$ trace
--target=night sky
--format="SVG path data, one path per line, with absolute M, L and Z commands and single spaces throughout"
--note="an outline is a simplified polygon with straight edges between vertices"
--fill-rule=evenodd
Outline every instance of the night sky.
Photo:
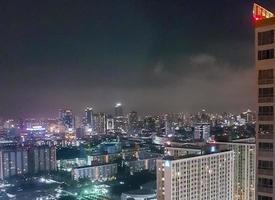
M 254 33 L 252 17 L 252 0 L 109 0 L 0 0 L 0 116 L 21 116 L 28 117 L 57 116 L 57 108 L 70 108 L 77 113 L 83 110 L 87 105 L 93 106 L 96 111 L 112 112 L 115 102 L 122 102 L 128 111 L 136 110 L 140 113 L 198 111 L 203 108 L 212 111 L 220 112 L 225 111 L 240 112 L 252 107 L 255 101 L 254 56 Z M 257 2 L 275 12 L 275 2 L 271 0 Z

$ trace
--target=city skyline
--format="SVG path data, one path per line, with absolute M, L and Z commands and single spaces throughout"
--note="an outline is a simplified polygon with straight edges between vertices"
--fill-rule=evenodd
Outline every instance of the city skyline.
M 206 112 L 207 114 L 212 115 L 218 115 L 229 114 L 227 115 L 237 116 L 247 112 L 250 112 L 256 114 L 256 110 L 252 110 L 249 108 L 242 110 L 234 112 L 229 112 L 224 111 L 218 112 L 211 111 L 204 109 L 202 109 L 190 112 L 186 111 L 173 111 L 175 112 L 170 111 L 164 112 L 160 111 L 152 112 L 145 112 L 147 111 L 142 112 L 142 113 L 137 110 L 134 110 L 126 107 L 126 110 L 123 104 L 123 108 L 125 112 L 122 117 L 128 117 L 133 112 L 137 113 L 138 117 L 142 119 L 143 119 L 147 117 L 153 117 L 169 115 L 177 114 L 180 115 L 180 114 L 188 116 L 194 116 L 200 113 Z M 7 120 L 11 119 L 15 120 L 30 119 L 35 119 L 39 120 L 48 119 L 58 119 L 60 110 L 68 111 L 72 112 L 73 116 L 82 118 L 86 118 L 86 112 L 87 108 L 83 108 L 82 110 L 73 110 L 67 106 L 68 107 L 60 108 L 58 109 L 53 111 L 51 115 L 23 115 L 25 114 L 14 116 L 6 116 L 4 115 L 0 116 L 1 121 L 2 120 Z M 111 107 L 112 106 L 108 106 L 108 110 L 104 112 L 100 110 L 93 109 L 94 114 L 103 114 L 111 117 L 115 117 L 115 106 Z
M 104 1 L 77 2 L 61 1 L 57 2 L 3 1 L 0 17 L 2 29 L 0 35 L 2 47 L 0 54 L 1 61 L 0 88 L 3 94 L 0 100 L 0 112 L 4 117 L 23 116 L 32 117 L 51 116 L 56 113 L 57 109 L 66 107 L 80 111 L 88 105 L 96 105 L 96 110 L 104 112 L 110 112 L 114 103 L 121 102 L 132 110 L 136 110 L 140 113 L 169 112 L 181 111 L 194 112 L 203 108 L 215 112 L 239 112 L 255 106 L 254 98 L 255 94 L 254 88 L 253 45 L 252 1 L 233 2 L 228 0 L 214 2 L 210 5 L 204 1 L 191 2 L 175 0 L 168 3 L 164 1 L 122 1 L 118 2 Z M 275 6 L 271 1 L 255 1 L 273 11 Z
M 100 0 L 18 1 L 0 0 L 0 90 L 2 94 L 0 100 L 0 199 L 41 200 L 84 200 L 135 200 L 271 200 L 275 200 L 274 173 L 274 123 L 275 13 L 275 0 L 241 0 L 188 1 L 184 0 Z

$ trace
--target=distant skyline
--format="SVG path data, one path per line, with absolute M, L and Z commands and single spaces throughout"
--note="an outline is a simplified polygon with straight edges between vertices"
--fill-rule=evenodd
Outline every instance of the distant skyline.
M 252 7 L 254 2 L 247 0 L 214 0 L 210 1 L 162 0 L 94 0 L 88 1 L 54 0 L 44 1 L 0 0 L 1 4 L 0 13 L 0 70 L 0 116 L 9 117 L 55 117 L 59 108 L 69 108 L 78 113 L 90 105 L 97 111 L 112 113 L 116 103 L 120 102 L 126 107 L 126 111 L 135 110 L 141 114 L 148 113 L 175 112 L 196 112 L 203 108 L 215 112 L 240 112 L 249 108 L 254 109 L 255 100 L 254 41 L 254 32 L 252 16 Z M 271 0 L 254 1 L 275 12 L 275 2 Z

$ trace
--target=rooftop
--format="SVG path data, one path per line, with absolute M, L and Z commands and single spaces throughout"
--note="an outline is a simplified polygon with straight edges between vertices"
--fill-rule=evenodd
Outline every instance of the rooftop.
M 265 26 L 274 25 L 275 25 L 275 17 L 271 17 L 273 18 L 268 18 L 256 21 L 255 24 L 255 26 L 256 28 Z
M 100 164 L 88 165 L 76 167 L 73 168 L 76 169 L 88 168 L 101 166 L 114 165 L 118 165 L 115 163 L 103 163 L 105 164 Z
M 275 24 L 275 15 L 271 12 L 265 8 L 255 3 L 254 2 L 253 9 L 253 17 L 255 21 L 255 27 L 259 27 L 271 25 Z
M 241 139 L 223 142 L 216 141 L 215 143 L 218 144 L 254 144 L 256 143 L 255 138 L 247 138 L 245 139 Z
M 176 144 L 178 145 L 173 144 L 165 146 L 168 148 L 175 148 L 190 149 L 194 149 L 199 150 L 203 148 L 203 146 L 196 145 L 194 144 L 189 144 L 184 143 L 180 144 Z
M 161 159 L 163 160 L 167 160 L 171 161 L 175 160 L 179 160 L 188 158 L 197 157 L 208 155 L 216 154 L 225 152 L 229 152 L 231 150 L 219 150 L 215 149 L 214 151 L 202 151 L 202 154 L 198 155 L 199 154 L 191 154 L 180 156 L 166 156 Z
M 148 189 L 139 189 L 141 190 L 136 190 L 130 191 L 126 193 L 123 194 L 128 195 L 138 195 L 136 196 L 141 195 L 153 195 L 157 194 L 153 191 Z

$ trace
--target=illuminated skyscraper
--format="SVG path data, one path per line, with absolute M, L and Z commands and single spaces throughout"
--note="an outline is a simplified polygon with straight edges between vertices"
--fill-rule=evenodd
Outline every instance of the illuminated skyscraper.
M 256 131 L 256 158 L 257 162 L 256 185 L 256 199 L 261 200 L 275 200 L 275 182 L 274 163 L 275 159 L 274 146 L 275 141 L 274 132 L 274 107 L 275 103 L 274 98 L 274 72 L 275 66 L 274 51 L 275 45 L 274 40 L 275 22 L 275 18 L 273 14 L 262 7 L 254 4 L 253 14 L 255 22 L 255 61 L 257 73 L 258 107 L 258 111 Z
M 96 133 L 101 134 L 106 133 L 106 115 L 103 113 L 98 113 L 94 114 L 94 129 Z
M 122 104 L 121 103 L 117 103 L 115 106 L 115 117 L 122 117 L 123 115 L 123 111 Z
M 74 128 L 74 118 L 71 110 L 67 109 L 67 110 L 60 109 L 59 112 L 59 121 L 68 129 Z
M 87 107 L 85 110 L 85 118 L 86 122 L 89 127 L 90 128 L 94 128 L 94 122 L 93 109 L 91 107 Z
M 242 139 L 229 142 L 215 142 L 215 145 L 218 145 L 220 150 L 234 150 L 234 200 L 255 200 L 255 187 L 256 165 L 256 147 L 254 139 Z
M 122 104 L 121 103 L 117 103 L 115 106 L 114 115 L 115 113 L 114 120 L 114 128 L 115 132 L 126 133 L 127 133 L 128 129 L 128 121 L 127 117 L 124 117 L 123 112 Z

